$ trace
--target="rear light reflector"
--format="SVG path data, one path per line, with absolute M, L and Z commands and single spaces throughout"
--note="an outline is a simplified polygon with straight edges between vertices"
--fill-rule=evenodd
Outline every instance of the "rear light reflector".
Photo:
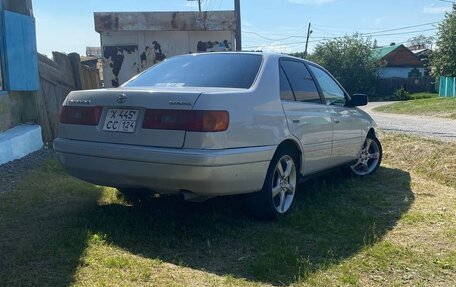
M 178 130 L 201 132 L 218 132 L 227 130 L 229 123 L 229 113 L 226 111 L 214 111 L 192 110 L 166 110 L 150 109 L 146 111 L 142 128 L 147 129 Z
M 60 117 L 60 123 L 64 124 L 87 125 L 91 125 L 95 126 L 98 125 L 101 115 L 102 111 L 102 107 L 90 107 L 68 106 L 63 106 L 61 110 Z

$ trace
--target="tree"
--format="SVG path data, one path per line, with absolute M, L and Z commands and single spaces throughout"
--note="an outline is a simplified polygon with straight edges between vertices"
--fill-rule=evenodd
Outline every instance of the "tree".
M 434 37 L 432 36 L 426 36 L 421 34 L 415 37 L 411 38 L 407 41 L 409 46 L 415 50 L 426 49 L 430 49 L 433 43 L 434 39 Z
M 431 56 L 431 62 L 434 69 L 434 74 L 437 76 L 445 76 L 456 77 L 456 11 L 454 8 L 451 13 L 447 13 L 444 19 L 439 26 L 437 36 L 437 48 Z
M 334 75 L 334 76 L 347 90 L 350 94 L 355 93 L 364 93 L 369 94 L 373 93 L 378 68 L 380 64 L 372 54 L 372 48 L 373 44 L 370 39 L 365 39 L 360 35 L 356 34 L 352 36 L 347 36 L 330 40 L 316 46 L 314 53 L 308 57 L 309 59 L 321 65 Z

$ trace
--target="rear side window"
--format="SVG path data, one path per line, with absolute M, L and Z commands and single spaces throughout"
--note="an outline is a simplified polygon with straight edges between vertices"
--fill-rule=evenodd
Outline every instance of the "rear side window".
M 295 101 L 294 97 L 293 92 L 291 88 L 290 84 L 282 68 L 280 66 L 280 94 L 281 100 Z
M 282 60 L 281 65 L 284 71 L 290 82 L 293 91 L 297 101 L 309 102 L 316 103 L 322 103 L 316 86 L 309 72 L 304 64 L 296 61 Z
M 262 55 L 242 54 L 213 53 L 211 54 L 182 56 L 171 58 L 151 68 L 142 74 L 123 85 L 125 87 L 211 87 L 234 88 L 250 88 L 254 81 L 257 75 L 262 62 Z

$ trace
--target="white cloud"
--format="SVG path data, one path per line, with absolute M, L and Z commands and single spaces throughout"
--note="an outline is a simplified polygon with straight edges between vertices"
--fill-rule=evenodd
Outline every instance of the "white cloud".
M 289 0 L 289 2 L 294 4 L 311 5 L 320 5 L 336 1 L 337 0 Z
M 451 12 L 452 8 L 449 6 L 436 6 L 435 4 L 431 4 L 426 6 L 423 8 L 423 13 L 428 14 L 442 14 L 447 12 Z
M 290 47 L 287 45 L 282 44 L 278 43 L 270 43 L 272 44 L 260 45 L 254 49 L 252 50 L 258 50 L 269 53 L 290 53 L 291 51 Z

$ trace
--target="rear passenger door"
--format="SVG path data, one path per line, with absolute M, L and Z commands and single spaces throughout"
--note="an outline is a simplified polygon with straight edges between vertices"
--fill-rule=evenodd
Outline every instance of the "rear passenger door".
M 364 140 L 362 137 L 362 116 L 357 108 L 347 106 L 347 94 L 328 72 L 316 66 L 309 64 L 308 66 L 313 74 L 316 81 L 319 85 L 327 106 L 331 108 L 331 119 L 333 123 L 333 139 L 332 162 L 334 165 L 343 164 L 353 160 L 356 158 L 359 151 Z
M 307 175 L 325 169 L 330 165 L 332 142 L 332 125 L 329 107 L 323 103 L 316 85 L 304 63 L 298 60 L 286 59 L 280 59 L 280 86 L 282 103 L 290 132 L 301 141 L 303 148 L 303 174 Z

